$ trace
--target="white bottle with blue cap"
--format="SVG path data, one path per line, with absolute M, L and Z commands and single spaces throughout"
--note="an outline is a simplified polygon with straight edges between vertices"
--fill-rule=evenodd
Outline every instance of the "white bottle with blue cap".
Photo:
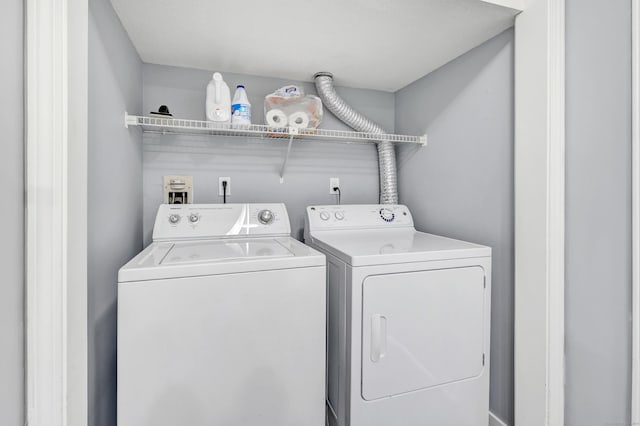
M 251 125 L 251 105 L 248 99 L 244 85 L 237 85 L 235 93 L 233 98 L 232 105 L 232 124 L 245 125 Z

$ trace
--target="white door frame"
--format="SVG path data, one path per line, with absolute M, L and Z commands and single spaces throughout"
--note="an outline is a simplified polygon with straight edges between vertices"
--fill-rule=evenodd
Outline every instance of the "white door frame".
M 27 421 L 30 426 L 79 426 L 87 424 L 87 193 L 87 126 L 88 0 L 26 0 L 26 67 L 27 153 L 26 158 L 27 202 L 26 224 L 27 360 Z M 525 9 L 516 19 L 515 68 L 515 146 L 516 233 L 515 332 L 515 402 L 517 426 L 562 426 L 564 416 L 564 0 L 510 0 L 510 4 L 526 4 Z
M 564 422 L 564 298 L 565 178 L 565 0 L 532 0 L 527 2 L 526 8 L 516 19 L 515 44 L 515 324 L 515 417 L 517 426 L 562 426 Z
M 632 1 L 632 314 L 633 318 L 632 333 L 632 364 L 631 421 L 633 425 L 640 424 L 640 4 L 636 1 Z
M 26 423 L 30 426 L 81 426 L 87 424 L 87 296 L 86 252 L 87 124 L 88 0 L 25 0 L 25 53 L 26 165 L 26 219 L 25 252 L 26 274 Z

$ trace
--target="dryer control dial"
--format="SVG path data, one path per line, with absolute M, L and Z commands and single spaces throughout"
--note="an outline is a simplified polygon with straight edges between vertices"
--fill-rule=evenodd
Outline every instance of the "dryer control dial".
M 387 222 L 391 222 L 395 219 L 395 215 L 393 211 L 391 209 L 387 208 L 381 208 L 379 212 L 380 216 L 383 220 Z
M 172 224 L 176 224 L 180 222 L 181 216 L 178 214 L 171 214 L 168 218 L 169 222 Z
M 334 215 L 337 220 L 343 220 L 344 218 L 344 213 L 340 211 L 336 211 Z
M 330 216 L 330 214 L 326 211 L 321 211 L 319 217 L 324 221 L 329 220 Z
M 272 211 L 271 210 L 265 209 L 266 210 L 261 210 L 258 214 L 258 218 L 259 222 L 265 225 L 267 225 L 274 221 L 274 215 Z
M 189 222 L 193 224 L 197 223 L 200 219 L 200 216 L 196 213 L 191 213 L 189 216 Z

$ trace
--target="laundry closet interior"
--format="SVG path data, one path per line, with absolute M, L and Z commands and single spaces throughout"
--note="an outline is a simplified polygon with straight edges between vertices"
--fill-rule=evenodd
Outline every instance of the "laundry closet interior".
M 417 230 L 489 246 L 492 250 L 490 412 L 511 425 L 514 419 L 514 38 L 513 23 L 518 11 L 480 0 L 372 1 L 281 2 L 276 11 L 269 2 L 251 1 L 240 4 L 191 0 L 178 2 L 95 0 L 89 1 L 89 136 L 88 151 L 89 416 L 100 424 L 116 424 L 117 289 L 115 285 L 118 269 L 150 243 L 156 214 L 163 201 L 163 176 L 192 176 L 195 204 L 223 204 L 219 189 L 220 178 L 229 178 L 228 203 L 285 203 L 291 223 L 291 235 L 302 242 L 306 207 L 338 204 L 338 195 L 331 189 L 330 178 L 338 178 L 341 204 L 379 204 L 379 156 L 374 142 L 361 139 L 325 107 L 317 136 L 293 138 L 286 132 L 276 137 L 268 131 L 251 135 L 235 130 L 225 134 L 184 127 L 175 128 L 142 119 L 165 104 L 175 119 L 205 121 L 206 88 L 214 72 L 221 72 L 232 93 L 237 84 L 245 86 L 251 106 L 251 123 L 264 126 L 264 97 L 286 85 L 297 85 L 308 95 L 317 95 L 313 76 L 318 72 L 332 72 L 336 91 L 350 106 L 381 126 L 389 135 L 409 135 L 409 142 L 396 143 L 398 202 L 410 209 Z M 331 131 L 344 132 L 334 139 Z

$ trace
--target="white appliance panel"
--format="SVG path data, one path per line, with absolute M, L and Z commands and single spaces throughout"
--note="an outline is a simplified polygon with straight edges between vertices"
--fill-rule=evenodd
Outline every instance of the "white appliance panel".
M 312 232 L 327 230 L 356 229 L 368 229 L 375 228 L 379 229 L 402 228 L 413 228 L 413 220 L 409 209 L 403 205 L 327 205 L 323 206 L 313 206 L 307 207 L 306 216 L 306 228 Z
M 363 229 L 344 231 L 317 231 L 309 241 L 323 250 L 343 259 L 346 263 L 355 266 L 375 265 L 461 258 L 484 257 L 490 255 L 491 250 L 487 247 L 416 231 L 412 228 L 402 228 L 400 229 Z
M 344 412 L 345 387 L 339 385 L 347 370 L 344 349 L 346 345 L 346 313 L 345 309 L 347 293 L 347 288 L 345 284 L 346 274 L 346 264 L 327 258 L 327 342 L 328 346 L 327 357 L 327 400 L 331 409 L 338 414 Z
M 400 205 L 332 205 L 328 206 L 307 206 L 305 222 L 305 241 L 327 253 L 330 253 L 353 266 L 360 266 L 442 260 L 447 259 L 491 256 L 491 251 L 489 247 L 417 231 L 414 228 L 411 214 L 406 206 Z
M 373 400 L 454 382 L 478 376 L 482 372 L 484 361 L 484 305 L 485 301 L 484 272 L 480 267 L 459 268 L 369 276 L 363 281 L 362 318 L 362 397 L 366 400 Z
M 232 238 L 240 236 L 288 236 L 291 232 L 288 214 L 284 204 L 191 204 L 177 205 L 161 204 L 156 217 L 153 233 L 153 242 L 221 238 Z
M 325 415 L 325 336 L 325 270 L 323 266 L 285 270 L 149 281 L 119 285 L 118 338 L 118 426 L 224 425 L 229 426 L 264 425 L 293 426 L 323 426 Z
M 275 240 L 271 239 L 257 239 L 245 238 L 234 240 L 221 240 L 201 242 L 182 243 L 174 246 L 160 263 L 162 265 L 169 265 L 204 262 L 214 262 L 246 259 L 250 258 L 281 257 L 290 257 L 295 255 Z
M 322 254 L 290 237 L 267 237 L 253 238 L 236 236 L 235 239 L 202 240 L 171 242 L 155 242 L 151 244 L 119 270 L 118 279 L 120 283 L 148 280 L 254 271 L 296 268 L 324 265 L 325 260 Z M 248 244 L 240 244 L 243 240 Z

